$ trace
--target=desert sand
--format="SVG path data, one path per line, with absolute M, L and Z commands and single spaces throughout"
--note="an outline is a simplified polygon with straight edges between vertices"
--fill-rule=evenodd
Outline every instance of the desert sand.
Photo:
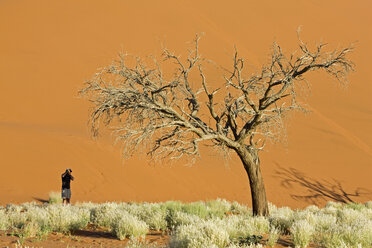
M 108 65 L 122 51 L 141 56 L 160 53 L 162 41 L 179 54 L 185 54 L 187 43 L 197 33 L 204 32 L 200 47 L 202 54 L 221 65 L 228 66 L 235 44 L 253 72 L 269 59 L 270 47 L 274 40 L 286 51 L 292 52 L 297 45 L 296 29 L 302 27 L 302 38 L 310 44 L 320 41 L 328 42 L 330 49 L 355 43 L 356 50 L 350 55 L 356 66 L 356 71 L 350 75 L 350 85 L 345 89 L 337 86 L 337 82 L 321 73 L 315 73 L 308 79 L 312 85 L 312 95 L 307 99 L 313 113 L 306 114 L 296 113 L 288 123 L 288 136 L 286 144 L 269 145 L 262 154 L 261 163 L 269 201 L 279 206 L 302 207 L 311 204 L 321 205 L 330 200 L 343 200 L 347 194 L 353 201 L 364 202 L 372 199 L 372 81 L 371 60 L 372 56 L 371 1 L 320 1 L 214 1 L 125 1 L 117 0 L 97 1 L 1 0 L 0 8 L 0 204 L 47 200 L 49 191 L 60 191 L 60 176 L 66 168 L 71 168 L 76 179 L 72 184 L 72 201 L 148 201 L 152 202 L 171 200 L 192 201 L 222 198 L 250 205 L 250 195 L 248 179 L 241 164 L 234 155 L 228 162 L 212 150 L 206 149 L 192 168 L 182 163 L 166 164 L 149 164 L 148 158 L 139 154 L 128 160 L 122 160 L 119 146 L 112 144 L 109 136 L 95 140 L 91 138 L 87 125 L 90 103 L 77 94 L 86 79 L 91 78 L 98 68 Z M 287 179 L 293 180 L 290 185 L 283 182 Z

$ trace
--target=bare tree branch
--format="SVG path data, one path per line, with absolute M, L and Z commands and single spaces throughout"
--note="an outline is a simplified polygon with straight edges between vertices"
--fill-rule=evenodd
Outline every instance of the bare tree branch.
M 185 155 L 199 155 L 199 144 L 209 142 L 222 149 L 236 149 L 242 146 L 247 146 L 258 151 L 263 149 L 266 140 L 277 140 L 285 130 L 283 120 L 287 113 L 297 110 L 305 110 L 304 106 L 298 100 L 299 91 L 306 86 L 304 77 L 308 72 L 323 70 L 345 85 L 347 76 L 354 66 L 347 56 L 353 48 L 349 47 L 329 52 L 325 51 L 326 44 L 320 43 L 313 51 L 299 38 L 299 53 L 286 56 L 279 45 L 274 43 L 269 63 L 263 66 L 260 72 L 245 77 L 244 59 L 240 57 L 236 48 L 234 52 L 231 71 L 226 74 L 222 83 L 215 88 L 209 85 L 202 66 L 206 60 L 200 55 L 199 48 L 200 36 L 196 35 L 186 60 L 165 48 L 163 50 L 163 62 L 159 63 L 153 56 L 151 65 L 147 65 L 143 60 L 120 54 L 119 61 L 99 71 L 91 80 L 86 82 L 86 86 L 81 92 L 93 102 L 95 108 L 91 113 L 92 134 L 96 136 L 102 125 L 115 127 L 117 139 L 123 142 L 123 152 L 129 156 L 143 144 L 147 149 L 147 153 L 154 157 L 180 158 Z M 176 67 L 174 77 L 165 77 L 162 71 L 163 63 L 170 62 Z M 200 76 L 200 80 L 195 80 L 195 72 Z M 224 101 L 216 101 L 216 95 Z M 134 60 L 134 66 L 129 64 Z

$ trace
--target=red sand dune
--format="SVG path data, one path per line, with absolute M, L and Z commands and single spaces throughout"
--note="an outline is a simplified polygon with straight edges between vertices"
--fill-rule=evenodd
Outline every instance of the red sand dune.
M 201 42 L 201 52 L 221 65 L 228 65 L 235 44 L 253 71 L 267 60 L 272 42 L 277 41 L 287 52 L 296 49 L 296 29 L 303 26 L 302 38 L 310 43 L 323 40 L 333 48 L 357 41 L 355 51 L 351 56 L 357 66 L 350 78 L 351 85 L 345 90 L 338 88 L 333 80 L 321 73 L 310 76 L 313 89 L 309 102 L 314 112 L 308 115 L 296 114 L 289 123 L 287 146 L 270 146 L 262 155 L 262 167 L 269 201 L 280 206 L 302 207 L 309 204 L 309 199 L 294 196 L 304 196 L 315 192 L 321 186 L 324 194 L 345 192 L 352 195 L 357 190 L 363 195 L 350 197 L 356 201 L 372 200 L 372 180 L 372 81 L 371 60 L 372 56 L 371 1 L 293 1 L 163 1 L 97 1 L 1 0 L 0 8 L 0 205 L 46 199 L 50 191 L 60 190 L 60 174 L 69 166 L 76 178 L 72 185 L 73 201 L 155 201 L 176 200 L 191 201 L 224 198 L 250 204 L 250 195 L 247 177 L 239 161 L 234 156 L 227 166 L 213 151 L 205 151 L 202 158 L 192 167 L 181 165 L 149 165 L 142 155 L 123 162 L 117 147 L 113 147 L 106 139 L 95 141 L 90 138 L 87 128 L 89 102 L 79 98 L 77 92 L 99 67 L 109 64 L 120 50 L 142 56 L 159 53 L 161 40 L 180 54 L 185 52 L 188 43 L 198 31 L 206 33 Z M 290 188 L 283 185 L 283 177 L 296 180 Z M 288 172 L 293 167 L 301 174 Z

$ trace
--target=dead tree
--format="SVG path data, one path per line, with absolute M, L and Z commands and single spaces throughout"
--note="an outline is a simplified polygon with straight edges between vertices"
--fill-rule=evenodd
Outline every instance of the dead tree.
M 144 148 L 152 158 L 163 158 L 178 159 L 186 155 L 195 158 L 199 153 L 200 144 L 206 142 L 227 152 L 235 152 L 240 159 L 248 176 L 250 185 L 253 211 L 253 215 L 268 215 L 268 207 L 263 178 L 260 169 L 259 153 L 266 140 L 277 139 L 284 130 L 283 119 L 286 114 L 295 110 L 304 110 L 304 106 L 298 99 L 299 92 L 305 87 L 310 87 L 304 77 L 311 71 L 323 71 L 333 76 L 342 83 L 346 83 L 346 76 L 353 68 L 353 64 L 347 57 L 351 47 L 329 52 L 324 51 L 326 44 L 319 44 L 312 50 L 299 37 L 299 50 L 287 57 L 278 44 L 273 45 L 270 61 L 257 73 L 248 76 L 244 67 L 244 61 L 235 49 L 231 69 L 225 71 L 219 88 L 211 89 L 203 70 L 207 61 L 199 52 L 199 36 L 197 36 L 189 52 L 188 57 L 184 59 L 165 48 L 162 55 L 164 60 L 161 64 L 155 60 L 149 65 L 139 58 L 131 66 L 127 55 L 121 55 L 120 60 L 101 70 L 90 80 L 86 82 L 86 87 L 81 91 L 94 105 L 90 121 L 93 134 L 97 135 L 101 124 L 115 128 L 116 137 L 123 143 L 123 155 L 131 155 L 140 147 Z M 166 76 L 162 69 L 167 60 L 175 67 L 174 76 Z

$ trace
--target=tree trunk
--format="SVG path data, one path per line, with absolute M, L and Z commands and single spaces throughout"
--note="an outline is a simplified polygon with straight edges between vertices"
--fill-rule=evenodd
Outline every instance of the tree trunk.
M 265 188 L 263 178 L 260 169 L 260 162 L 258 157 L 257 152 L 251 149 L 247 146 L 237 149 L 236 151 L 242 162 L 248 176 L 251 190 L 252 205 L 253 211 L 253 215 L 269 216 L 268 202 L 267 201 Z

